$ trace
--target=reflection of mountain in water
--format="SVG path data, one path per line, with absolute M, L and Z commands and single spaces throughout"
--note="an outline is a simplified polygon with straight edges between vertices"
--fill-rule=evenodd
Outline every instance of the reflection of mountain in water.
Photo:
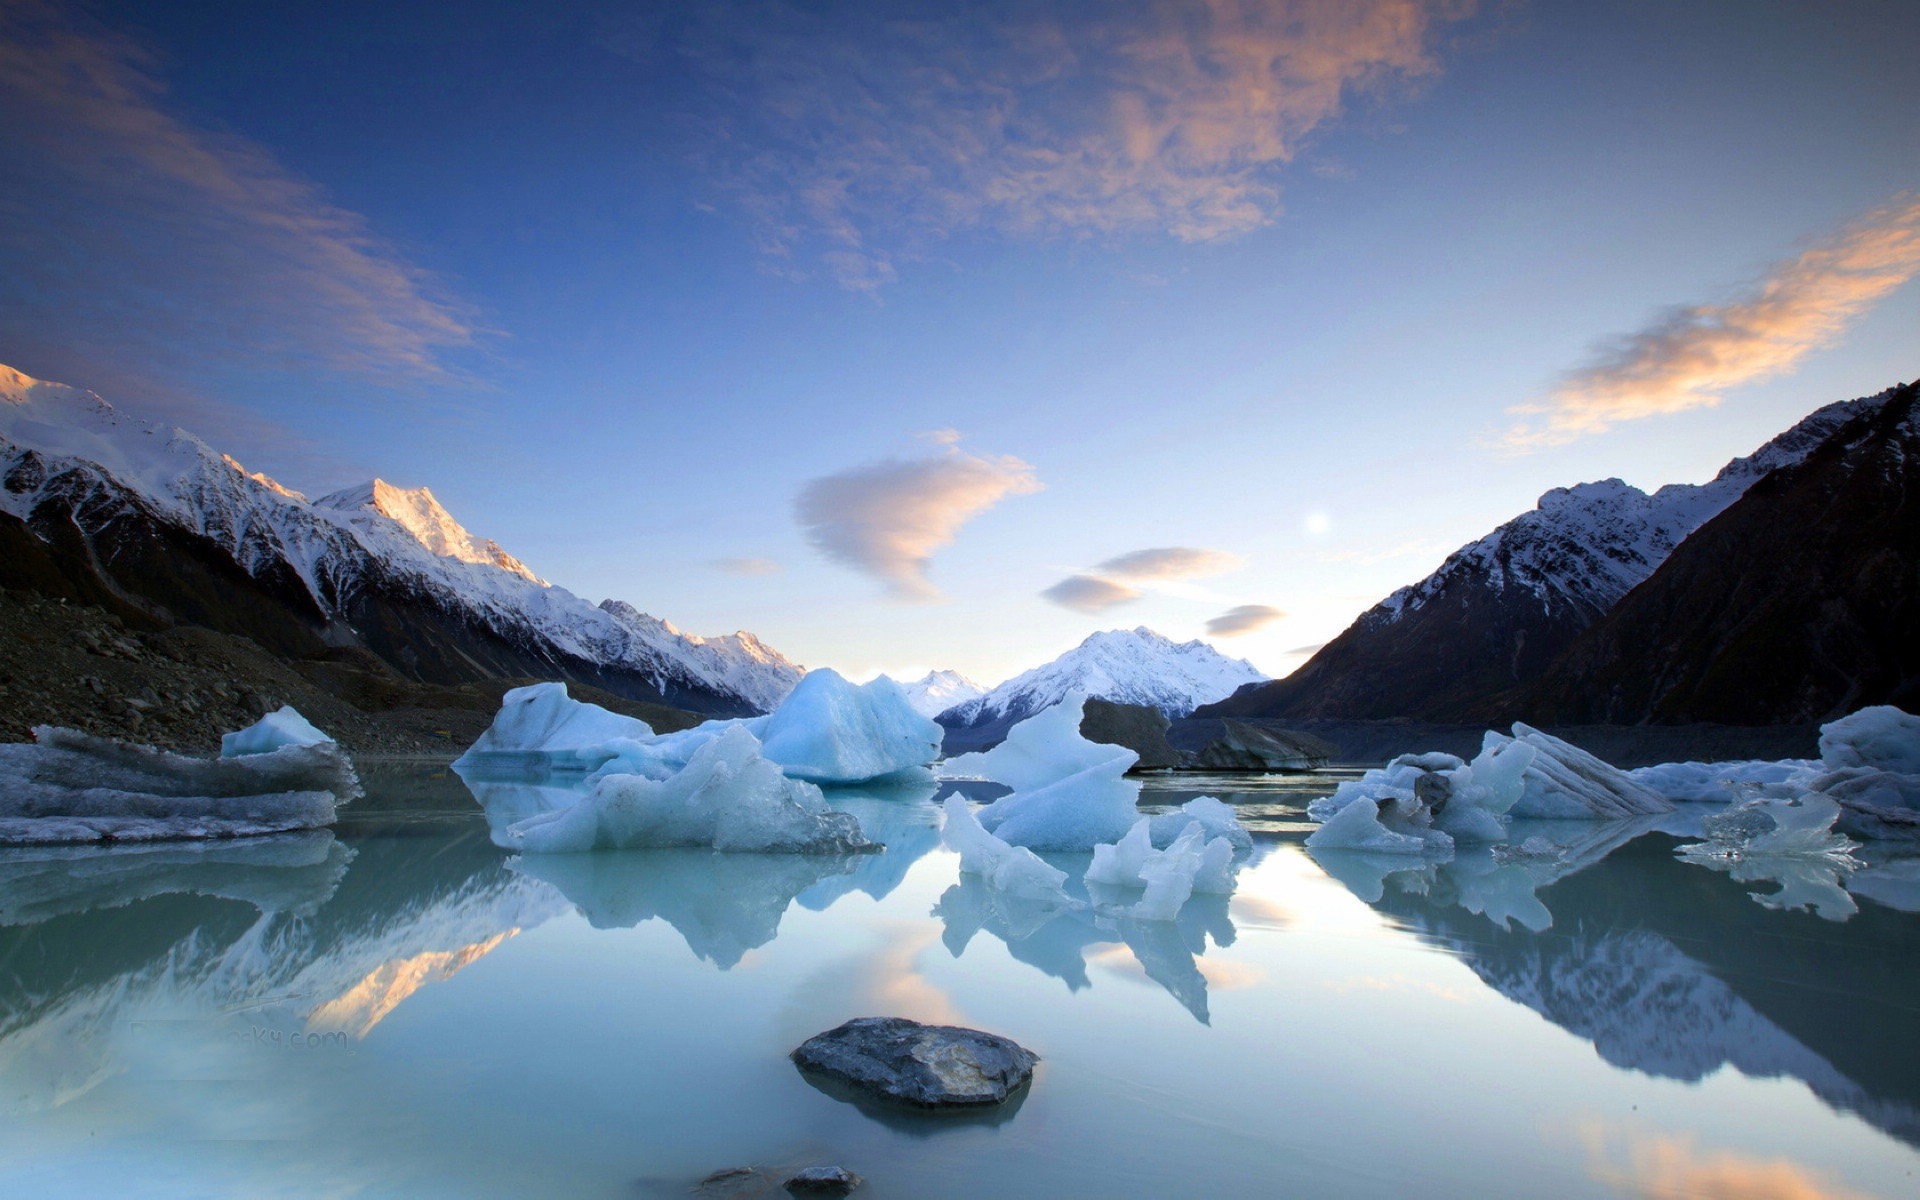
M 508 864 L 514 872 L 552 885 L 578 908 L 595 928 L 625 928 L 658 916 L 674 927 L 698 956 L 726 970 L 739 962 L 746 952 L 774 940 L 781 919 L 795 896 L 827 879 L 844 875 L 856 862 L 873 856 L 726 853 L 690 848 L 517 856 Z
M 1908 915 L 1869 905 L 1843 925 L 1807 913 L 1771 911 L 1754 904 L 1739 883 L 1675 860 L 1672 839 L 1654 834 L 1541 889 L 1539 898 L 1552 912 L 1553 930 L 1541 934 L 1499 928 L 1459 908 L 1440 868 L 1387 876 L 1374 905 L 1422 937 L 1457 954 L 1487 985 L 1586 1040 L 1611 1064 L 1691 1083 L 1728 1064 L 1749 1077 L 1797 1077 L 1828 1105 L 1853 1113 L 1906 1142 L 1920 1144 L 1920 1030 L 1911 1019 L 1911 1001 L 1920 978 L 1920 926 Z
M 1196 894 L 1183 906 L 1175 922 L 1143 921 L 1101 914 L 1094 907 L 1066 910 L 1027 901 L 996 891 L 978 876 L 965 874 L 942 895 L 933 913 L 945 923 L 944 944 L 957 959 L 977 934 L 984 930 L 1004 942 L 1011 957 L 1063 980 L 1071 991 L 1090 987 L 1085 954 L 1090 946 L 1125 944 L 1145 972 L 1203 1024 L 1209 1022 L 1207 983 L 1195 960 L 1205 952 L 1209 935 L 1218 947 L 1232 944 L 1236 931 L 1228 912 L 1228 896 Z M 1065 858 L 1078 857 L 1078 869 L 1070 872 L 1069 888 L 1082 891 L 1087 856 L 1053 855 L 1056 866 Z M 1093 899 L 1114 901 L 1118 894 L 1102 894 Z
M 296 1032 L 328 1030 L 362 1036 L 413 990 L 458 969 L 499 943 L 501 935 L 545 921 L 565 907 L 547 888 L 508 872 L 477 822 L 459 833 L 415 826 L 422 835 L 359 839 L 351 849 L 327 833 L 194 846 L 165 845 L 59 852 L 27 848 L 0 855 L 0 1095 L 31 1108 L 57 1104 L 85 1092 L 117 1070 L 116 1041 L 138 1021 L 170 1021 L 217 1039 L 236 1022 Z

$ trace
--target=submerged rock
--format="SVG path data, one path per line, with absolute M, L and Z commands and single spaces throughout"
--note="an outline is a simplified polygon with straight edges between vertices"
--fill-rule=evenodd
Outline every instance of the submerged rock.
M 861 1176 L 838 1166 L 819 1166 L 802 1169 L 786 1180 L 783 1185 L 788 1192 L 795 1196 L 830 1197 L 846 1196 L 859 1188 L 864 1181 Z
M 960 1109 L 1000 1104 L 1029 1083 L 1037 1056 L 1007 1038 L 961 1027 L 924 1025 L 904 1018 L 869 1017 L 856 1019 L 807 1040 L 790 1055 L 802 1072 L 825 1075 L 887 1100 L 917 1108 Z

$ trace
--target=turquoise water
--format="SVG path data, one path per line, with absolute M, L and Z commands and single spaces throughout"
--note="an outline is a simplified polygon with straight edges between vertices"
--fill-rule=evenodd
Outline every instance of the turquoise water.
M 0 1195 L 683 1196 L 714 1169 L 841 1164 L 867 1177 L 865 1196 L 1906 1196 L 1920 1193 L 1920 928 L 1911 861 L 1823 882 L 1828 917 L 1763 904 L 1777 888 L 1676 861 L 1673 835 L 1583 828 L 1561 862 L 1502 863 L 1484 855 L 1441 866 L 1306 853 L 1304 805 L 1335 777 L 1150 781 L 1147 805 L 1225 794 L 1257 834 L 1233 897 L 1196 897 L 1173 924 L 1027 912 L 960 876 L 924 793 L 841 797 L 889 851 L 845 860 L 648 851 L 518 860 L 493 846 L 473 801 L 445 772 L 396 769 L 372 774 L 372 794 L 335 832 L 210 846 L 6 851 L 0 874 Z M 785 1058 L 793 1045 L 850 1017 L 880 1014 L 968 1024 L 1011 1036 L 1044 1056 L 1032 1090 L 1017 1107 L 977 1121 L 873 1115 L 810 1087 Z

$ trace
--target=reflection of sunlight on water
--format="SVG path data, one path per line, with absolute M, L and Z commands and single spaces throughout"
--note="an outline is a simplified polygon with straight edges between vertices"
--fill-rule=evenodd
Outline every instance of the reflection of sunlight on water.
M 854 993 L 867 1002 L 869 1010 L 893 1016 L 904 1016 L 927 1024 L 965 1024 L 966 1018 L 944 990 L 919 972 L 918 956 L 941 941 L 939 925 L 899 922 L 883 922 L 879 927 L 889 939 L 861 963 L 854 973 Z
M 1462 992 L 1431 981 L 1403 975 L 1388 976 L 1357 976 L 1328 981 L 1327 986 L 1336 992 L 1371 991 L 1420 993 L 1458 1004 L 1469 1004 L 1469 997 Z
M 1587 1153 L 1587 1173 L 1598 1182 L 1656 1200 L 1703 1198 L 1707 1200 L 1872 1200 L 1872 1195 L 1827 1182 L 1817 1173 L 1785 1158 L 1762 1159 L 1728 1150 L 1701 1150 L 1693 1133 L 1668 1134 L 1644 1128 L 1629 1128 L 1594 1119 L 1582 1122 L 1575 1130 Z
M 1306 933 L 1350 935 L 1385 933 L 1389 923 L 1339 882 L 1331 878 L 1296 845 L 1280 845 L 1252 870 L 1241 874 L 1229 908 L 1236 921 L 1248 927 Z

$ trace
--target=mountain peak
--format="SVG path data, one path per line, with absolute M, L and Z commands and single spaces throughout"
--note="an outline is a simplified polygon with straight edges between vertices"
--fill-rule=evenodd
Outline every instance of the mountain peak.
M 363 484 L 334 492 L 314 502 L 316 507 L 345 511 L 368 510 L 394 520 L 432 554 L 457 560 L 494 566 L 544 586 L 548 583 L 492 540 L 474 537 L 444 508 L 426 486 L 407 490 L 377 478 Z
M 956 706 L 941 715 L 949 726 L 979 726 L 990 722 L 1021 719 L 1060 701 L 1074 691 L 1115 702 L 1156 707 L 1170 717 L 1182 717 L 1199 705 L 1224 698 L 1243 684 L 1263 682 L 1269 677 L 1244 660 L 1228 658 L 1202 640 L 1178 643 L 1142 625 L 1133 629 L 1098 631 L 1053 661 L 1015 677 L 979 697 Z

